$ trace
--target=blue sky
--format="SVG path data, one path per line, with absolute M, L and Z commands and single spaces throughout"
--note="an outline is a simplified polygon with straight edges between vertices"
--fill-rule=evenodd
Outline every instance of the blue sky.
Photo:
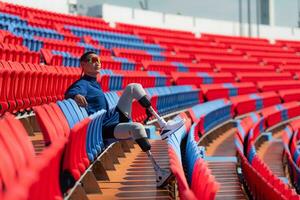
M 148 0 L 149 8 L 151 10 L 176 14 L 181 13 L 182 15 L 186 15 L 205 18 L 217 19 L 238 21 L 238 0 Z M 297 26 L 298 16 L 298 9 L 297 0 L 274 0 L 275 6 L 275 24 L 279 26 L 288 26 L 293 27 Z M 140 8 L 139 3 L 140 0 L 84 0 L 85 4 L 90 5 L 97 4 L 106 3 L 137 8 Z M 256 0 L 251 0 L 251 9 L 252 21 L 255 22 L 256 20 L 255 16 L 256 10 Z M 247 19 L 247 12 L 246 8 L 247 0 L 243 0 L 244 20 L 245 22 Z

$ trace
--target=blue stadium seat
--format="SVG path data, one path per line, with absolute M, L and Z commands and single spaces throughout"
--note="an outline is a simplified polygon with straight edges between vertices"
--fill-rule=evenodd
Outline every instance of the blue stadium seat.
M 106 113 L 106 111 L 104 110 L 102 110 L 95 113 L 88 117 L 92 120 L 90 123 L 88 127 L 88 131 L 86 143 L 87 151 L 88 156 L 90 161 L 93 161 L 101 152 L 104 148 L 104 145 L 102 137 L 102 121 Z

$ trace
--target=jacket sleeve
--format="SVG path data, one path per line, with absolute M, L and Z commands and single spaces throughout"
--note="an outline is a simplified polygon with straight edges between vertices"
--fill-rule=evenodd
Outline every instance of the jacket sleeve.
M 87 92 L 86 83 L 85 85 L 83 81 L 78 81 L 71 85 L 65 93 L 65 97 L 66 99 L 69 98 L 73 98 L 78 94 L 83 95 L 81 96 L 86 96 Z

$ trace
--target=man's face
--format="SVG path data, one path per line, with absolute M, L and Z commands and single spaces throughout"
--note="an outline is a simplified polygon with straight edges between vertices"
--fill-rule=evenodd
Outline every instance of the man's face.
M 83 68 L 85 74 L 90 75 L 96 76 L 99 72 L 100 68 L 101 70 L 101 65 L 100 58 L 95 54 L 91 54 L 89 55 L 87 60 L 81 63 L 81 65 Z

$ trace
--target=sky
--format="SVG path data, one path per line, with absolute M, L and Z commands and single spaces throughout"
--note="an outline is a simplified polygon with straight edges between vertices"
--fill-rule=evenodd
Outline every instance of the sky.
M 234 21 L 238 21 L 238 4 L 239 0 L 148 0 L 148 4 L 149 10 L 168 13 L 173 14 L 178 14 L 204 18 L 216 19 Z M 298 0 L 274 0 L 275 10 L 275 25 L 280 26 L 296 27 L 298 23 Z M 139 2 L 145 0 L 77 0 L 83 2 L 86 6 L 107 3 L 115 5 L 131 7 L 136 8 L 140 8 Z M 251 18 L 252 22 L 256 22 L 256 0 L 251 0 Z M 247 22 L 247 0 L 242 0 L 243 8 L 243 21 Z

